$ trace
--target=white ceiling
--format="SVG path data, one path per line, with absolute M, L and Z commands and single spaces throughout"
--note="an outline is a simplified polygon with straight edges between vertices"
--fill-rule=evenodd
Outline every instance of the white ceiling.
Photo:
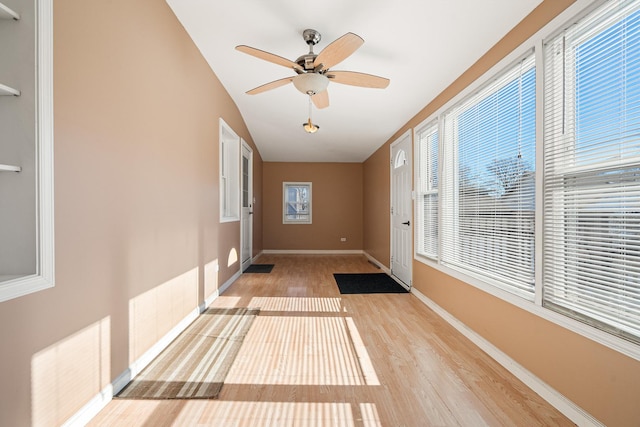
M 436 96 L 457 78 L 542 1 L 537 0 L 325 0 L 316 2 L 295 0 L 166 0 L 238 107 L 264 161 L 293 162 L 363 162 Z M 308 97 L 297 91 L 291 84 L 256 95 L 246 95 L 246 91 L 273 80 L 296 75 L 292 70 L 236 51 L 234 46 L 242 44 L 270 52 L 294 61 L 309 50 L 301 35 L 305 28 L 317 29 L 323 37 L 314 50 L 317 54 L 331 42 L 347 32 L 356 33 L 366 41 L 353 55 L 331 69 L 363 72 L 389 78 L 392 83 L 385 89 L 370 89 L 331 83 L 328 88 L 331 106 L 322 110 L 313 109 L 312 118 L 321 128 L 316 134 L 306 134 L 301 126 L 308 118 Z

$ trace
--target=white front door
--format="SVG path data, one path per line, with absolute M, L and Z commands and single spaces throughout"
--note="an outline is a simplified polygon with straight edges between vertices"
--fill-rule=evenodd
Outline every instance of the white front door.
M 412 273 L 412 200 L 411 196 L 412 186 L 412 146 L 411 133 L 408 132 L 391 145 L 391 274 L 403 283 L 408 289 L 411 285 Z
M 242 272 L 252 263 L 252 227 L 253 223 L 252 219 L 253 211 L 252 173 L 252 150 L 246 142 L 242 140 L 242 154 L 241 175 L 242 179 L 241 192 L 242 205 L 241 214 L 241 252 Z

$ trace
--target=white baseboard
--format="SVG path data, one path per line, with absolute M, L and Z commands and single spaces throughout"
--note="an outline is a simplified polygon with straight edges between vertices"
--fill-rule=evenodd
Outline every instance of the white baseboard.
M 241 273 L 238 271 L 229 279 L 221 286 L 201 303 L 199 307 L 200 309 L 200 313 L 204 312 L 211 304 L 214 300 L 218 298 L 228 287 L 240 277 Z
M 367 252 L 363 252 L 370 262 L 377 266 L 387 274 L 391 276 L 391 272 L 389 268 L 384 265 L 379 261 L 368 253 Z
M 260 256 L 264 253 L 264 251 L 260 251 L 259 253 L 252 258 L 252 262 L 256 262 Z
M 67 427 L 84 426 L 104 408 L 112 399 L 114 395 L 116 395 L 139 373 L 173 341 L 179 334 L 197 318 L 200 313 L 199 307 L 193 310 L 139 358 L 134 362 L 110 384 L 103 389 L 78 411 L 63 424 L 63 427 Z
M 549 403 L 579 426 L 598 427 L 603 427 L 604 425 L 577 405 L 518 363 L 487 340 L 467 326 L 433 301 L 413 287 L 410 292 L 432 310 L 496 361 Z
M 136 360 L 121 374 L 112 382 L 113 390 L 113 395 L 117 394 L 154 359 L 183 331 L 197 318 L 200 313 L 199 308 L 194 309 L 165 335 L 140 357 Z
M 293 250 L 280 250 L 266 249 L 261 253 L 268 254 L 307 254 L 330 255 L 334 255 L 357 254 L 363 254 L 363 250 Z
M 238 271 L 215 292 L 210 295 L 205 301 L 192 311 L 139 358 L 135 361 L 109 385 L 104 388 L 63 424 L 63 427 L 77 427 L 84 426 L 90 422 L 122 389 L 156 357 L 183 331 L 221 294 L 236 280 L 240 277 L 241 273 Z
M 112 400 L 113 394 L 113 386 L 110 384 L 95 396 L 69 419 L 62 424 L 62 427 L 79 427 L 86 426 L 108 403 Z
M 227 289 L 241 276 L 242 272 L 238 271 L 220 287 L 218 293 L 221 294 Z

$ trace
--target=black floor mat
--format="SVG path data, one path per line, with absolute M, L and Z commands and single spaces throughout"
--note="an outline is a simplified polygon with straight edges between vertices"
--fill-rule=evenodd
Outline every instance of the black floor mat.
M 335 273 L 333 274 L 341 294 L 360 294 L 383 293 L 408 293 L 409 291 L 385 273 Z
M 244 273 L 269 273 L 273 270 L 274 264 L 251 264 L 248 268 L 244 270 Z

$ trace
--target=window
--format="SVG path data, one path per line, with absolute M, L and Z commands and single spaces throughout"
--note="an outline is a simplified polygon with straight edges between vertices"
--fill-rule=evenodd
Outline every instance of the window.
M 416 253 L 433 258 L 438 258 L 438 150 L 439 141 L 438 132 L 438 122 L 435 120 L 422 126 L 416 130 L 417 151 L 418 155 L 417 180 L 416 188 L 418 193 L 416 200 L 417 240 Z
M 283 223 L 286 224 L 300 223 L 305 224 L 312 224 L 312 183 L 308 182 L 283 182 Z
M 240 215 L 240 139 L 236 133 L 221 119 L 220 120 L 220 180 L 220 214 L 221 222 L 239 221 Z
M 415 129 L 416 157 L 416 259 L 597 342 L 640 360 L 640 1 L 612 0 L 576 6 L 584 12 L 576 19 L 564 14 L 511 54 L 511 66 L 498 66 L 479 83 L 470 87 Z M 563 28 L 556 22 L 570 22 Z
M 545 97 L 548 101 L 545 110 L 544 301 L 544 306 L 636 342 L 640 341 L 640 2 L 612 1 L 548 42 L 545 47 L 546 71 Z
M 53 169 L 53 118 L 52 23 L 53 17 L 51 0 L 38 0 L 29 2 L 11 1 L 9 5 L 0 0 L 0 56 L 0 126 L 2 133 L 0 140 L 0 244 L 0 302 L 51 287 L 54 283 Z
M 530 54 L 477 93 L 470 96 L 444 114 L 444 167 L 442 203 L 442 262 L 465 273 L 530 300 L 534 300 L 535 136 L 535 77 L 534 56 Z

